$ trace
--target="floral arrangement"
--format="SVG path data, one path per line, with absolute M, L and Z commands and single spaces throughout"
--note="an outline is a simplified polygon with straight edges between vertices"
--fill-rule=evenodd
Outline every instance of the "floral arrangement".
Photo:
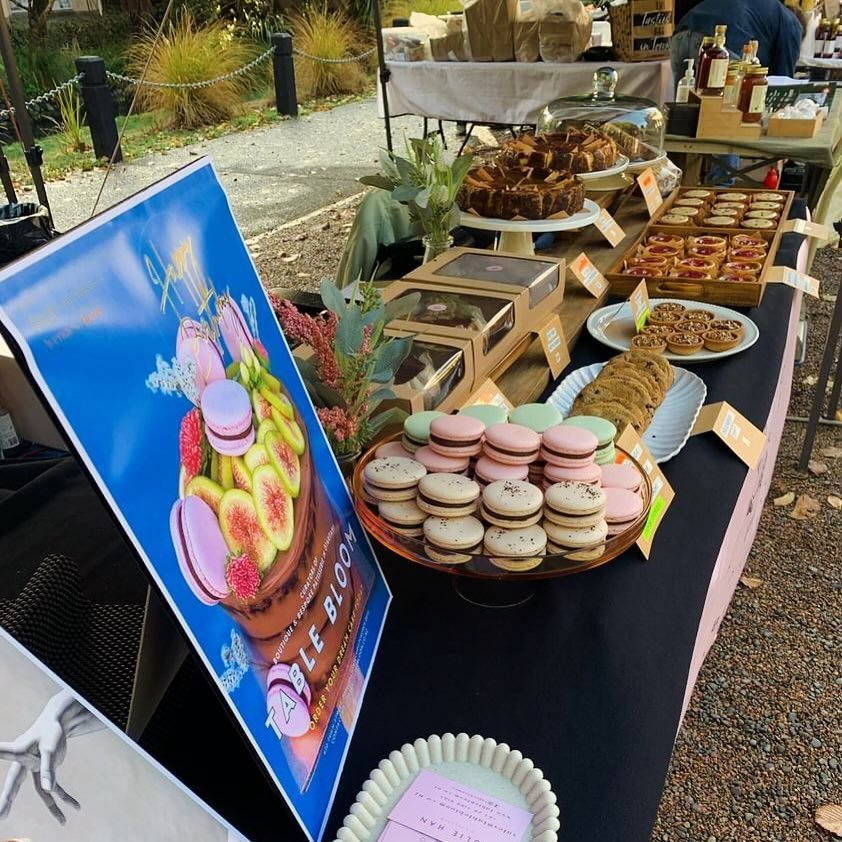
M 431 242 L 445 243 L 452 229 L 459 225 L 460 214 L 456 199 L 473 159 L 470 153 L 459 156 L 445 149 L 439 135 L 433 135 L 423 139 L 408 139 L 406 157 L 401 157 L 382 149 L 380 154 L 381 174 L 361 177 L 360 183 L 389 191 L 394 200 L 408 206 L 412 220 L 418 222 Z
M 324 279 L 319 290 L 327 312 L 316 316 L 304 315 L 289 301 L 270 294 L 273 307 L 288 340 L 302 343 L 311 349 L 312 355 L 304 360 L 296 355 L 296 361 L 335 454 L 345 456 L 357 453 L 376 438 L 380 431 L 390 424 L 402 422 L 407 413 L 395 407 L 378 412 L 381 403 L 395 397 L 392 388 L 397 371 L 412 349 L 412 337 L 390 338 L 383 334 L 388 322 L 409 314 L 418 304 L 417 294 L 384 305 L 379 290 L 370 282 L 356 285 L 350 304 L 346 302 L 341 292 L 330 279 Z

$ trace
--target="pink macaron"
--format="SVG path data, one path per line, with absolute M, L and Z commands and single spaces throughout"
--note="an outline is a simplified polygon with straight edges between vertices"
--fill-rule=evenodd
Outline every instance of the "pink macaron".
M 627 530 L 642 513 L 643 503 L 640 497 L 637 493 L 624 489 L 608 487 L 604 489 L 606 499 L 605 508 L 605 519 L 608 525 L 608 536 L 616 536 Z
M 221 531 L 217 517 L 207 503 L 197 496 L 189 496 L 183 500 L 177 500 L 171 509 L 170 520 L 171 536 L 180 569 L 188 585 L 198 599 L 205 604 L 214 605 L 229 595 L 230 589 L 226 579 L 226 567 L 229 551 Z
M 197 391 L 196 398 L 200 399 L 207 385 L 218 380 L 224 380 L 226 376 L 225 366 L 219 346 L 208 336 L 206 329 L 199 323 L 185 318 L 180 324 L 176 344 L 176 358 L 182 365 L 192 363 L 194 371 L 194 380 Z
M 637 492 L 640 488 L 642 481 L 641 473 L 632 465 L 628 463 L 615 463 L 601 466 L 602 476 L 601 483 L 603 487 L 623 489 L 633 492 Z
M 209 384 L 203 392 L 201 400 L 201 410 L 208 440 L 213 448 L 222 455 L 237 456 L 245 454 L 255 441 L 252 408 L 248 393 L 239 383 L 232 380 L 220 380 Z
M 547 429 L 543 434 L 540 455 L 547 463 L 561 467 L 578 468 L 593 463 L 598 443 L 597 437 L 587 429 L 571 426 L 557 426 Z
M 413 458 L 413 454 L 406 450 L 403 446 L 400 441 L 391 441 L 379 446 L 375 452 L 375 458 L 387 458 L 392 457 Z
M 481 451 L 483 435 L 485 431 L 485 425 L 480 419 L 465 415 L 444 415 L 433 420 L 430 426 L 429 446 L 436 452 L 442 455 L 452 457 L 468 457 L 477 455 Z
M 410 456 L 426 467 L 428 473 L 448 473 L 459 474 L 463 473 L 468 469 L 470 460 L 467 456 L 447 456 L 437 452 L 430 446 L 423 446 Z
M 498 462 L 486 456 L 482 456 L 477 460 L 474 470 L 474 479 L 483 486 L 499 480 L 510 480 L 525 481 L 529 473 L 529 467 L 525 465 L 509 465 Z
M 290 737 L 302 736 L 309 731 L 311 717 L 309 707 L 312 697 L 312 692 L 300 672 L 297 680 L 293 675 L 290 666 L 284 663 L 274 664 L 267 674 L 267 710 L 270 718 L 279 732 Z M 298 690 L 294 684 L 298 680 Z
M 514 465 L 530 465 L 538 456 L 541 443 L 541 436 L 530 428 L 521 425 L 504 423 L 493 425 L 486 429 L 485 435 L 484 450 L 485 455 L 498 462 Z
M 599 485 L 601 480 L 601 469 L 593 463 L 578 467 L 564 467 L 547 463 L 544 469 L 544 487 L 560 482 L 580 482 L 592 485 Z

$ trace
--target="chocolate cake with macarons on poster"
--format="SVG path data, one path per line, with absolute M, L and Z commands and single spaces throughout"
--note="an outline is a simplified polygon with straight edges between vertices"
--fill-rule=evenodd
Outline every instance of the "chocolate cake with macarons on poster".
M 37 386 L 229 705 L 255 750 L 310 839 L 320 839 L 367 685 L 391 595 L 354 509 L 346 487 L 211 164 L 200 160 L 21 259 L 0 272 L 0 318 Z

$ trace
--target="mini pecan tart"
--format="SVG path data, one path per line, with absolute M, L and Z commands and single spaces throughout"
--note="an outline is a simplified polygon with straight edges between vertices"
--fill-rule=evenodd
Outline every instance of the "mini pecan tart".
M 704 346 L 704 340 L 700 334 L 692 333 L 674 333 L 666 336 L 666 344 L 669 351 L 674 354 L 687 356 L 692 355 L 700 351 Z
M 715 320 L 715 315 L 713 312 L 701 309 L 690 309 L 685 311 L 685 318 L 687 321 L 710 322 Z
M 667 343 L 664 337 L 651 334 L 643 333 L 633 337 L 631 343 L 631 348 L 637 350 L 643 350 L 659 354 L 664 352 L 667 348 Z
M 729 319 L 714 320 L 707 325 L 710 330 L 729 331 L 734 331 L 742 335 L 745 329 L 743 323 L 737 320 Z
M 678 302 L 661 302 L 653 306 L 653 312 L 671 312 L 682 313 L 686 310 L 686 306 Z
M 721 352 L 733 349 L 741 342 L 741 335 L 738 331 L 718 330 L 708 330 L 703 336 L 704 347 L 708 350 L 714 352 Z
M 675 325 L 673 332 L 684 333 L 694 333 L 701 334 L 706 332 L 711 329 L 709 323 L 700 321 L 693 321 L 685 320 Z
M 669 325 L 673 326 L 684 320 L 684 311 L 678 312 L 653 310 L 649 316 L 648 323 L 654 325 Z
M 678 326 L 665 325 L 661 324 L 648 324 L 642 329 L 641 333 L 645 335 L 651 335 L 663 337 L 675 332 Z

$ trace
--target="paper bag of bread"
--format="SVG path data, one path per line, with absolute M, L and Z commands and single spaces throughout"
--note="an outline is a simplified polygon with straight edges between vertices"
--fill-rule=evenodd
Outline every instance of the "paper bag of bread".
M 531 0 L 520 0 L 513 28 L 513 35 L 515 59 L 519 62 L 536 62 L 540 60 L 539 40 L 540 4 Z
M 548 0 L 546 13 L 541 16 L 539 26 L 539 49 L 541 57 L 545 62 L 573 62 L 578 60 L 587 48 L 591 38 L 592 22 L 590 15 L 579 0 Z
M 473 61 L 512 61 L 514 57 L 513 34 L 513 27 L 516 15 L 518 0 L 462 0 L 467 28 L 469 47 Z

